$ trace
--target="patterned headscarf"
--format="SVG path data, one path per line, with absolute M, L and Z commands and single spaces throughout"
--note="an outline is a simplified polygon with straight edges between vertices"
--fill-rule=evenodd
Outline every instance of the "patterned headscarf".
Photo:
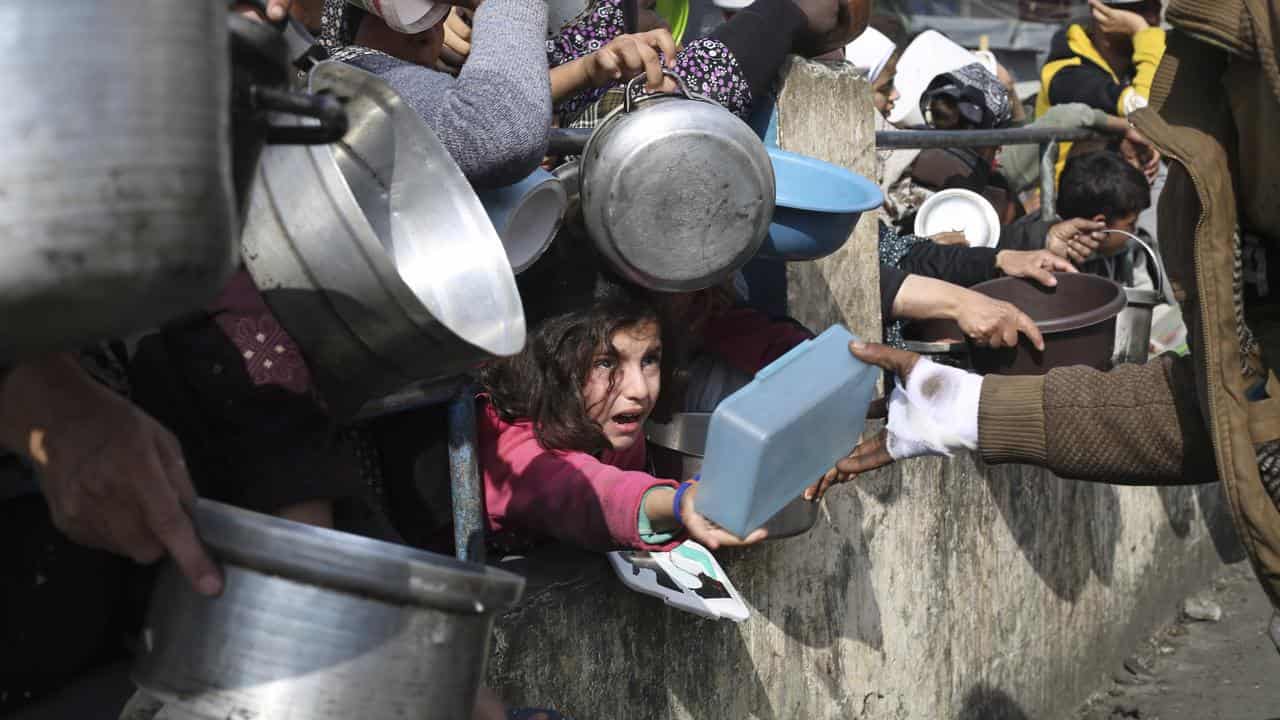
M 1006 126 L 1012 121 L 1012 110 L 1007 90 L 997 77 L 980 63 L 975 62 L 952 71 L 938 75 L 930 83 L 920 98 L 921 114 L 928 119 L 930 102 L 936 97 L 947 97 L 955 102 L 962 116 L 979 129 L 992 129 Z

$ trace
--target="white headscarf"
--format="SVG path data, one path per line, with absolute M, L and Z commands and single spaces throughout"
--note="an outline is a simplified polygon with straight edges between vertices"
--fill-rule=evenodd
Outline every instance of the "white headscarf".
M 845 47 L 845 59 L 855 66 L 866 70 L 869 81 L 874 82 L 891 58 L 896 48 L 893 42 L 883 34 L 873 28 L 868 27 L 854 40 Z

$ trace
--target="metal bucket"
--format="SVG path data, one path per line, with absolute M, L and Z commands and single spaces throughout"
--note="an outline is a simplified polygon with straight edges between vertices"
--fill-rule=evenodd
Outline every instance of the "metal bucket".
M 399 546 L 293 522 L 201 500 L 193 513 L 200 536 L 224 567 L 225 591 L 215 599 L 196 594 L 170 562 L 161 569 L 151 600 L 133 679 L 143 690 L 195 719 L 301 717 L 309 720 L 469 718 L 484 672 L 493 617 L 519 600 L 525 581 L 511 573 Z
M 700 472 L 712 413 L 699 412 L 675 413 L 669 423 L 646 422 L 646 435 L 656 474 L 661 477 L 682 480 L 691 478 Z M 820 504 L 797 497 L 785 506 L 764 525 L 770 539 L 793 537 L 809 531 L 816 523 Z
M 1172 301 L 1166 273 L 1160 258 L 1150 246 L 1135 235 L 1120 230 L 1106 230 L 1106 232 L 1124 235 L 1137 244 L 1145 253 L 1155 289 L 1124 288 L 1127 303 L 1116 319 L 1115 342 L 1113 364 L 1130 363 L 1142 364 L 1148 362 L 1153 313 L 1155 306 Z

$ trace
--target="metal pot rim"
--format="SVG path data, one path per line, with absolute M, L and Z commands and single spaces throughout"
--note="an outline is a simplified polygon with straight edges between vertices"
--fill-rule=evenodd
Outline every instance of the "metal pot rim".
M 250 569 L 399 604 L 410 604 L 468 614 L 489 614 L 514 605 L 523 593 L 524 579 L 509 572 L 399 545 L 265 515 L 201 498 L 194 507 L 194 518 L 200 537 L 219 560 Z

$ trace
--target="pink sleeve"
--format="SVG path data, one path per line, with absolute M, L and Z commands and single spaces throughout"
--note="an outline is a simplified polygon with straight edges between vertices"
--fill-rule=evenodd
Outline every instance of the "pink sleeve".
M 487 402 L 478 414 L 478 441 L 485 486 L 488 521 L 490 532 L 524 532 L 552 537 L 590 549 L 607 550 L 626 548 L 657 550 L 668 547 L 645 544 L 639 536 L 638 521 L 641 501 L 646 491 L 654 487 L 678 485 L 673 481 L 656 478 L 644 472 L 616 467 L 583 452 L 546 451 L 538 442 L 529 422 L 505 423 Z M 626 467 L 643 467 L 644 447 L 618 454 L 616 460 Z
M 703 348 L 726 359 L 733 367 L 743 372 L 753 375 L 802 342 L 814 336 L 798 323 L 787 320 L 774 320 L 761 311 L 747 307 L 737 307 L 709 320 L 703 332 Z

